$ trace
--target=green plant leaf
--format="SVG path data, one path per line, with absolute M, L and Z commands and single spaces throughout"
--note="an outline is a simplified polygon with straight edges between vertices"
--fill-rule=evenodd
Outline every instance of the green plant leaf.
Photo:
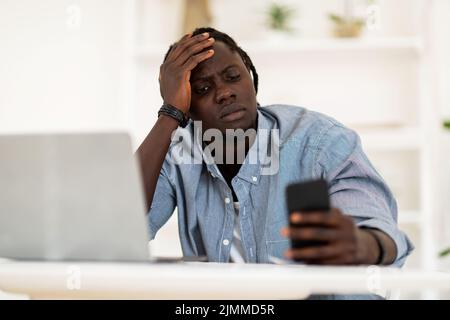
M 344 23 L 344 21 L 343 17 L 340 16 L 335 14 L 329 14 L 329 19 L 333 21 L 334 22 L 339 24 Z
M 295 10 L 287 6 L 280 5 L 275 3 L 272 3 L 267 11 L 268 15 L 268 22 L 271 28 L 278 30 L 290 30 L 288 25 L 290 20 L 294 14 Z
M 444 257 L 450 254 L 450 248 L 448 248 L 444 250 L 439 253 L 439 255 L 440 257 Z
M 444 128 L 449 129 L 450 129 L 450 120 L 447 120 L 443 122 L 443 124 Z

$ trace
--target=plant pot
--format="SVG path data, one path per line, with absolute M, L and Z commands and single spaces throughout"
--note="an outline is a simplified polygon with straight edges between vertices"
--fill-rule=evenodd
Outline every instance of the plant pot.
M 363 29 L 363 25 L 361 23 L 345 22 L 347 23 L 343 23 L 335 24 L 333 32 L 334 36 L 341 38 L 352 38 L 359 37 L 361 34 Z

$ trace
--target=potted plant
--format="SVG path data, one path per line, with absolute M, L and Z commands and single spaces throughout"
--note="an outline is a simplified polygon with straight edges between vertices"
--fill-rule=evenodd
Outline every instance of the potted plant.
M 450 129 L 450 120 L 445 120 L 443 123 L 444 128 L 446 129 Z
M 293 32 L 293 30 L 290 24 L 296 12 L 294 8 L 278 3 L 272 2 L 267 11 L 267 23 L 269 30 L 269 34 L 272 39 L 276 39 L 285 38 Z
M 448 248 L 443 250 L 439 253 L 440 257 L 444 257 L 450 255 L 450 247 Z
M 329 17 L 334 24 L 333 32 L 336 37 L 358 37 L 361 33 L 363 27 L 365 23 L 364 20 L 360 19 L 353 18 L 349 19 L 335 14 L 330 14 Z
M 353 2 L 350 0 L 344 0 L 344 14 L 340 15 L 333 13 L 329 14 L 328 16 L 330 20 L 333 24 L 333 32 L 336 37 L 357 37 L 360 35 L 365 24 L 365 20 L 362 18 L 358 18 L 353 15 Z

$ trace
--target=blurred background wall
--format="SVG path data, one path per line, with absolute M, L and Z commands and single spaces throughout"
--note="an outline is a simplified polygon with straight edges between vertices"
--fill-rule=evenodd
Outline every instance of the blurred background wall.
M 449 259 L 438 259 L 438 252 L 450 243 L 450 129 L 444 129 L 443 123 L 450 118 L 450 0 L 318 0 L 314 1 L 298 0 L 273 1 L 265 0 L 206 0 L 211 25 L 230 34 L 250 55 L 260 75 L 259 101 L 262 105 L 282 103 L 299 105 L 331 115 L 360 133 L 364 147 L 377 168 L 387 180 L 398 200 L 400 226 L 413 240 L 417 248 L 406 267 L 450 268 Z M 162 101 L 159 93 L 158 74 L 164 53 L 183 33 L 186 11 L 194 0 L 0 0 L 0 133 L 27 132 L 106 130 L 128 130 L 136 148 L 151 128 Z M 161 231 L 152 247 L 157 255 L 180 255 L 175 216 Z M 270 28 L 270 18 L 279 20 L 280 9 L 282 29 Z M 352 23 L 347 30 L 337 23 L 340 19 Z
M 14 0 L 0 0 L 0 7 L 0 131 L 75 130 L 93 128 L 116 127 L 124 123 L 122 112 L 121 84 L 124 61 L 124 26 L 123 9 L 126 3 L 120 0 L 80 1 L 50 0 L 40 1 Z

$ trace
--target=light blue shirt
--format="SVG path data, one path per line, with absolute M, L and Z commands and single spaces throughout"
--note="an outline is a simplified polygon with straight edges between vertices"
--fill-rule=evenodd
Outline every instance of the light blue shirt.
M 329 183 L 330 203 L 352 217 L 357 225 L 382 230 L 394 240 L 397 247 L 397 256 L 394 266 L 401 266 L 414 247 L 405 234 L 398 229 L 396 201 L 385 182 L 372 165 L 363 151 L 358 135 L 330 117 L 297 106 L 273 105 L 258 108 L 257 132 L 279 129 L 279 170 L 274 174 L 263 174 L 265 159 L 250 163 L 248 159 L 252 154 L 269 151 L 268 143 L 259 150 L 256 142 L 252 145 L 238 174 L 231 183 L 240 204 L 240 227 L 246 262 L 254 263 L 270 263 L 270 256 L 283 258 L 283 254 L 290 246 L 290 241 L 280 235 L 280 229 L 288 225 L 288 214 L 284 189 L 291 183 L 321 178 L 325 178 Z M 204 160 L 196 163 L 177 164 L 173 156 L 178 142 L 172 142 L 162 168 L 149 214 L 150 235 L 152 239 L 178 207 L 179 232 L 183 256 L 195 256 L 206 255 L 211 262 L 229 262 L 235 216 L 232 192 L 215 164 Z M 183 136 L 192 139 L 194 147 L 201 151 L 192 121 L 183 131 Z

